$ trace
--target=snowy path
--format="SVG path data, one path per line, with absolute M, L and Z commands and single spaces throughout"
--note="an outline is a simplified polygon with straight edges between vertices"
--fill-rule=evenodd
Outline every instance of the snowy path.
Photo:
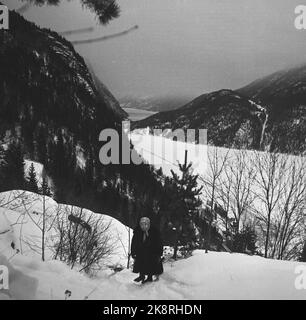
M 101 288 L 101 292 L 112 292 L 111 296 L 105 299 L 145 299 L 152 299 L 156 300 L 161 299 L 306 299 L 306 290 L 297 290 L 295 287 L 295 267 L 301 263 L 270 260 L 259 257 L 255 257 L 238 254 L 234 254 L 211 252 L 207 254 L 198 249 L 191 258 L 175 262 L 171 268 L 170 264 L 165 264 L 165 272 L 161 276 L 159 281 L 144 285 L 132 284 L 135 275 L 127 270 L 117 274 L 111 278 L 113 278 L 108 291 Z M 99 299 L 99 290 L 91 299 Z
M 41 299 L 65 299 L 64 291 L 68 289 L 73 293 L 70 299 L 78 299 L 82 300 L 89 295 L 88 300 L 120 300 L 124 299 L 131 300 L 167 300 L 176 299 L 180 300 L 189 299 L 193 300 L 204 299 L 306 299 L 306 290 L 296 290 L 295 285 L 295 267 L 302 264 L 306 270 L 306 264 L 271 260 L 258 257 L 235 254 L 211 252 L 206 254 L 201 250 L 197 250 L 192 257 L 175 262 L 172 267 L 169 262 L 164 265 L 165 272 L 160 276 L 161 280 L 143 285 L 134 283 L 133 280 L 137 275 L 126 269 L 113 275 L 112 271 L 103 271 L 97 277 L 90 279 L 74 270 L 70 270 L 67 266 L 57 261 L 43 263 L 39 261 L 27 260 L 23 257 L 13 258 L 12 262 L 16 268 L 20 267 L 25 274 L 39 280 L 36 298 Z

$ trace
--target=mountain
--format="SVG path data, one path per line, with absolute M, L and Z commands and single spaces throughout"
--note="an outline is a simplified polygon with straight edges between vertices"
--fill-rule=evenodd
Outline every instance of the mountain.
M 258 79 L 244 87 L 237 90 L 240 93 L 262 102 L 266 103 L 273 99 L 277 99 L 290 96 L 292 97 L 300 93 L 300 94 L 306 90 L 306 64 L 302 64 L 291 68 L 282 70 L 274 73 L 265 77 Z
M 265 138 L 265 144 L 270 146 L 270 150 L 279 150 L 284 152 L 288 152 L 296 154 L 305 153 L 306 149 L 306 64 L 283 70 L 253 82 L 237 91 L 241 94 L 249 97 L 266 108 L 269 116 L 267 123 Z
M 133 128 L 153 127 L 168 128 L 172 129 L 181 127 L 193 129 L 204 128 L 208 129 L 208 143 L 219 146 L 250 148 L 294 154 L 305 154 L 306 148 L 306 64 L 281 71 L 257 80 L 246 86 L 235 91 L 225 90 L 202 95 L 179 109 L 167 112 L 162 112 L 136 123 Z
M 172 111 L 162 112 L 136 123 L 134 128 L 143 128 L 147 127 L 163 129 L 170 129 L 174 130 L 179 128 L 188 129 L 197 129 L 199 128 L 208 129 L 208 143 L 220 146 L 254 148 L 260 144 L 261 129 L 264 118 L 264 110 L 259 106 L 248 99 L 231 90 L 221 90 L 211 93 L 202 95 L 183 107 Z
M 10 30 L 0 32 L 1 47 L 0 52 L 1 76 L 0 74 L 1 117 L 2 125 L 15 125 L 16 119 L 21 123 L 27 120 L 27 124 L 38 127 L 54 124 L 54 128 L 58 129 L 65 124 L 67 130 L 74 131 L 81 135 L 83 130 L 90 129 L 88 124 L 97 119 L 96 126 L 113 125 L 122 120 L 107 107 L 110 102 L 107 96 L 100 96 L 82 57 L 78 55 L 71 44 L 56 33 L 46 29 L 41 29 L 29 22 L 14 12 L 10 12 Z
M 120 99 L 120 104 L 122 108 L 126 108 L 137 109 L 155 112 L 159 112 L 172 110 L 180 107 L 184 105 L 191 100 L 189 97 L 170 96 L 158 97 L 139 97 L 127 96 Z
M 98 156 L 103 143 L 99 141 L 99 133 L 106 128 L 112 128 L 121 133 L 121 122 L 125 114 L 120 108 L 115 99 L 100 81 L 93 77 L 88 69 L 84 60 L 74 49 L 71 43 L 52 31 L 40 28 L 12 10 L 10 14 L 10 30 L 0 30 L 0 161 L 3 152 L 3 147 L 14 146 L 10 151 L 10 158 L 20 159 L 23 153 L 26 159 L 36 161 L 42 164 L 55 186 L 55 197 L 57 201 L 90 209 L 96 212 L 106 211 L 126 222 L 127 217 L 126 208 L 128 199 L 131 199 L 131 207 L 137 202 L 137 208 L 133 212 L 135 217 L 143 207 L 139 203 L 143 200 L 148 189 L 158 194 L 160 187 L 152 168 L 144 165 L 135 166 L 102 165 Z M 23 184 L 11 185 L 10 175 L 6 180 L 1 179 L 1 191 L 24 188 Z M 119 143 L 128 138 L 122 136 Z M 0 177 L 2 168 L 3 162 L 0 162 Z M 152 211 L 152 206 L 148 204 L 148 208 Z M 133 224 L 133 217 L 128 222 Z M 14 167 L 10 172 L 14 174 Z
M 128 116 L 127 112 L 124 111 L 120 106 L 120 104 L 109 90 L 103 83 L 96 75 L 90 63 L 86 59 L 86 64 L 91 75 L 98 92 L 98 94 L 102 100 L 106 101 L 106 106 L 119 118 L 123 119 L 122 120 L 127 118 Z

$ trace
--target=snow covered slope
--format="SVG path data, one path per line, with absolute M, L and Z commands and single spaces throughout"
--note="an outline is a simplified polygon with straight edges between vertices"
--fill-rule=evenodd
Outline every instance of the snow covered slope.
M 14 198 L 10 193 L 0 194 L 2 205 L 14 207 L 14 210 L 0 207 L 0 263 L 9 267 L 10 275 L 10 290 L 0 290 L 0 299 L 66 299 L 65 290 L 71 291 L 71 299 L 146 299 L 150 300 L 173 299 L 305 299 L 306 291 L 295 289 L 296 276 L 295 272 L 297 265 L 302 265 L 306 270 L 306 264 L 271 260 L 259 257 L 235 254 L 211 252 L 207 254 L 201 250 L 196 250 L 190 258 L 173 262 L 168 261 L 164 265 L 164 272 L 158 281 L 143 286 L 133 283 L 135 276 L 130 269 L 124 269 L 120 272 L 115 272 L 109 268 L 104 268 L 91 278 L 75 269 L 71 270 L 65 263 L 52 259 L 50 254 L 46 262 L 42 262 L 39 254 L 31 251 L 25 244 L 24 239 L 30 237 L 41 240 L 35 224 L 28 213 L 39 212 L 41 199 L 32 202 L 31 210 L 26 211 L 17 204 L 20 199 L 6 203 L 16 197 L 22 191 L 14 191 Z M 114 239 L 117 238 L 118 248 L 112 259 L 112 263 L 125 264 L 128 239 L 127 228 L 118 221 L 110 217 L 104 216 L 112 222 L 110 231 Z M 56 208 L 57 204 L 52 199 L 48 199 L 48 206 Z M 39 197 L 27 192 L 26 197 Z
M 185 150 L 188 150 L 187 157 L 187 161 L 192 163 L 192 168 L 195 174 L 199 175 L 198 184 L 204 186 L 202 197 L 204 206 L 210 198 L 208 187 L 205 187 L 203 179 L 212 182 L 212 178 L 215 173 L 223 167 L 220 173 L 216 186 L 218 185 L 219 192 L 229 192 L 230 202 L 230 207 L 228 213 L 228 217 L 235 220 L 236 208 L 236 199 L 242 199 L 248 197 L 248 202 L 244 201 L 245 209 L 243 216 L 244 221 L 254 221 L 254 212 L 266 212 L 263 192 L 265 191 L 260 182 L 262 178 L 258 168 L 262 166 L 265 180 L 269 164 L 271 165 L 271 160 L 268 152 L 261 152 L 249 150 L 245 150 L 231 149 L 209 145 L 196 145 L 179 141 L 174 141 L 167 138 L 167 134 L 159 135 L 156 131 L 154 135 L 150 134 L 149 128 L 133 130 L 130 135 L 131 140 L 137 152 L 141 154 L 146 161 L 158 168 L 162 168 L 163 173 L 168 176 L 171 176 L 171 170 L 180 175 L 178 163 L 184 164 Z M 290 190 L 294 182 L 297 186 L 297 180 L 300 184 L 300 191 L 305 185 L 306 181 L 302 179 L 299 180 L 294 168 L 298 168 L 296 172 L 300 172 L 302 178 L 305 171 L 305 157 L 282 154 L 278 154 L 274 180 L 279 181 L 278 186 L 275 181 L 275 191 L 281 188 L 282 195 L 277 203 L 274 207 L 271 219 L 276 227 L 281 219 L 282 210 L 289 203 L 293 203 L 293 197 L 289 198 Z M 288 243 L 288 248 L 296 245 L 296 243 L 303 241 L 305 229 L 303 222 L 296 223 L 296 217 L 300 217 L 299 213 L 306 210 L 301 205 L 301 212 L 295 207 L 295 211 L 296 215 L 291 215 L 289 223 L 294 231 Z M 225 229 L 224 219 L 218 217 L 216 222 L 218 230 L 221 234 Z M 218 203 L 225 208 L 227 204 L 224 200 L 223 196 L 219 196 Z M 258 249 L 262 250 L 265 242 L 257 240 Z M 262 233 L 262 229 L 257 227 L 258 234 L 262 235 L 261 240 L 265 237 Z M 250 187 L 250 192 L 249 196 L 246 195 L 246 190 Z M 239 190 L 237 182 L 241 184 Z M 290 208 L 294 208 L 293 204 Z
M 22 255 L 36 258 L 41 256 L 41 242 L 42 234 L 41 230 L 42 224 L 43 196 L 29 192 L 20 190 L 8 191 L 0 194 L 0 253 L 4 252 L 7 256 L 15 253 L 11 247 L 11 242 L 14 242 L 14 248 L 19 250 Z M 110 243 L 114 244 L 114 251 L 108 260 L 107 264 L 126 264 L 128 245 L 128 238 L 129 228 L 117 220 L 105 214 L 96 214 L 83 208 L 84 217 L 93 215 L 93 219 L 101 218 L 105 225 L 110 225 L 108 232 L 109 232 Z M 46 245 L 46 260 L 50 260 L 54 254 L 52 247 L 55 240 L 55 218 L 60 214 L 63 218 L 66 213 L 76 212 L 79 208 L 59 204 L 49 197 L 45 197 Z M 1 242 L 1 236 L 4 237 Z
M 70 299 L 107 299 L 156 300 L 181 299 L 305 299 L 306 295 L 305 290 L 296 290 L 295 285 L 296 276 L 295 269 L 298 263 L 270 260 L 258 257 L 252 257 L 239 254 L 217 253 L 213 252 L 208 254 L 198 250 L 188 259 L 165 265 L 165 271 L 158 281 L 142 286 L 132 283 L 135 276 L 130 270 L 126 269 L 118 273 L 114 273 L 109 270 L 101 271 L 96 277 L 91 279 L 75 270 L 71 270 L 68 266 L 58 261 L 42 262 L 36 259 L 32 259 L 22 256 L 17 256 L 13 258 L 11 263 L 25 274 L 38 281 L 35 299 L 65 299 L 65 291 L 70 290 L 72 294 Z
M 192 161 L 195 174 L 203 175 L 207 168 L 207 155 L 208 149 L 207 145 L 197 145 L 190 143 L 186 143 L 179 141 L 174 141 L 161 136 L 149 134 L 146 129 L 137 129 L 130 134 L 130 138 L 134 146 L 136 151 L 140 153 L 145 160 L 157 168 L 161 167 L 165 175 L 171 175 L 171 170 L 179 174 L 179 167 L 177 163 L 184 164 L 185 150 L 188 150 L 188 162 Z
M 179 141 L 174 141 L 161 135 L 153 135 L 149 133 L 149 128 L 144 129 L 135 129 L 130 134 L 130 138 L 137 152 L 139 152 L 148 163 L 152 164 L 157 168 L 162 168 L 164 174 L 171 175 L 171 170 L 179 174 L 179 168 L 178 163 L 183 164 L 184 162 L 185 150 L 188 150 L 188 162 L 192 161 L 193 165 L 194 173 L 201 175 L 205 175 L 209 166 L 209 159 L 213 159 L 215 152 L 218 156 L 219 166 L 228 152 L 228 158 L 234 157 L 235 153 L 243 151 L 247 156 L 248 159 L 252 159 L 257 151 L 242 149 L 241 150 L 232 148 L 218 147 L 211 145 L 196 145 L 192 143 L 187 143 Z M 293 159 L 303 159 L 303 157 L 290 155 L 286 155 L 289 163 Z M 259 154 L 265 155 L 268 152 L 259 152 Z M 149 148 L 154 145 L 154 149 Z

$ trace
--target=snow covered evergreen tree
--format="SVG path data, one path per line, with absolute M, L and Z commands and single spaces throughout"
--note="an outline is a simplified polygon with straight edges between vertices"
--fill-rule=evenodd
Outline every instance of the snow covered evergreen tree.
M 195 231 L 194 215 L 202 202 L 199 197 L 203 188 L 198 186 L 198 175 L 194 175 L 192 172 L 192 163 L 187 164 L 187 153 L 186 153 L 184 165 L 179 164 L 179 168 L 181 173 L 181 177 L 172 171 L 172 181 L 175 187 L 175 191 L 173 199 L 174 203 L 171 204 L 172 208 L 172 215 L 175 221 L 176 229 L 176 242 L 174 248 L 174 259 L 177 259 L 177 252 L 179 243 L 185 245 L 189 244 L 192 247 L 196 240 Z
M 40 188 L 39 189 L 39 193 L 45 196 L 47 196 L 51 197 L 52 195 L 52 193 L 48 184 L 48 180 L 47 179 L 44 175 L 42 179 L 42 184 Z
M 38 193 L 38 182 L 36 177 L 36 173 L 33 162 L 31 165 L 29 169 L 28 175 L 26 179 L 27 179 L 27 189 L 32 192 L 37 193 Z

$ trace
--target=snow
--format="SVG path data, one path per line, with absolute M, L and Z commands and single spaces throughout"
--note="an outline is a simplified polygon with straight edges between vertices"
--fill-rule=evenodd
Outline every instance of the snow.
M 251 100 L 248 100 L 251 104 L 252 105 L 254 106 L 261 111 L 265 113 L 266 113 L 266 109 L 260 105 Z
M 230 149 L 223 147 L 217 147 L 209 145 L 196 145 L 192 143 L 186 143 L 179 141 L 175 141 L 160 135 L 154 135 L 150 134 L 148 129 L 136 129 L 130 133 L 130 138 L 137 152 L 139 152 L 148 163 L 154 165 L 157 169 L 162 168 L 163 174 L 171 177 L 171 170 L 178 174 L 180 173 L 178 164 L 184 164 L 185 150 L 188 150 L 188 155 L 187 162 L 192 162 L 192 169 L 194 174 L 197 174 L 201 177 L 211 174 L 210 169 L 209 161 L 212 161 L 216 155 L 219 168 L 226 155 L 233 166 L 237 154 L 244 152 L 246 165 L 252 165 L 252 161 L 255 157 L 255 152 L 252 150 L 246 150 Z M 302 157 L 290 155 L 280 154 L 281 157 L 286 157 L 288 160 L 287 166 L 290 167 L 291 162 L 295 160 L 304 160 L 306 157 Z M 258 154 L 263 157 L 268 153 L 261 150 Z M 221 178 L 226 178 L 224 170 L 221 174 Z M 202 182 L 200 178 L 197 183 L 202 184 Z
M 42 233 L 40 229 L 42 225 L 42 212 L 43 196 L 20 190 L 15 190 L 0 194 L 0 265 L 4 265 L 8 267 L 10 272 L 10 282 L 11 290 L 9 291 L 13 298 L 22 299 L 27 298 L 31 299 L 35 297 L 41 299 L 50 295 L 49 284 L 58 283 L 59 287 L 54 287 L 54 297 L 60 298 L 58 291 L 64 286 L 70 287 L 70 278 L 72 283 L 76 280 L 75 289 L 76 293 L 80 282 L 90 280 L 87 276 L 78 272 L 78 266 L 73 270 L 61 262 L 53 260 L 54 252 L 53 248 L 56 234 L 55 230 L 52 226 L 55 217 L 60 211 L 63 217 L 66 212 L 79 209 L 71 206 L 58 204 L 51 198 L 45 196 L 46 218 L 46 227 L 47 225 L 46 239 L 45 262 L 41 262 L 41 247 Z M 113 247 L 113 251 L 111 255 L 105 259 L 103 266 L 103 276 L 113 273 L 109 267 L 125 267 L 127 262 L 128 242 L 128 233 L 129 229 L 119 221 L 107 215 L 95 214 L 88 210 L 83 210 L 84 217 L 93 215 L 93 219 L 102 219 L 104 225 L 111 224 L 107 231 L 110 239 L 110 243 Z M 15 291 L 14 279 L 17 279 L 20 288 Z M 28 287 L 32 288 L 25 297 L 27 288 L 22 289 L 23 283 Z M 33 292 L 36 282 L 39 282 L 37 292 Z M 2 294 L 0 299 L 10 297 L 8 294 Z
M 0 266 L 6 266 L 8 270 L 8 274 L 9 280 L 8 282 L 9 288 L 6 288 L 7 283 L 5 282 L 2 289 L 0 289 L 0 300 L 16 299 L 20 300 L 31 299 L 35 299 L 38 285 L 38 279 L 37 279 L 25 274 L 24 272 L 16 269 L 12 264 L 4 255 L 0 254 Z
M 199 175 L 198 182 L 199 186 L 203 185 L 203 177 L 209 180 L 212 176 L 211 169 L 214 165 L 219 169 L 222 165 L 222 161 L 228 156 L 228 163 L 233 167 L 235 167 L 240 156 L 244 158 L 245 163 L 248 168 L 252 168 L 257 156 L 262 159 L 264 164 L 268 153 L 263 151 L 256 153 L 251 150 L 246 150 L 230 149 L 222 147 L 217 147 L 209 145 L 199 145 L 195 148 L 195 144 L 168 139 L 164 129 L 163 135 L 151 134 L 148 128 L 143 129 L 136 129 L 130 133 L 130 138 L 137 152 L 139 152 L 146 161 L 158 168 L 162 168 L 163 173 L 168 176 L 171 176 L 171 170 L 180 175 L 178 163 L 184 164 L 185 150 L 188 150 L 188 162 L 192 161 L 192 168 L 195 174 Z M 305 157 L 300 157 L 291 155 L 279 154 L 280 158 L 284 157 L 287 161 L 285 168 L 276 168 L 276 172 L 283 169 L 289 183 L 292 179 L 289 168 L 292 166 L 293 161 L 300 164 L 305 161 Z M 259 197 L 255 197 L 249 210 L 244 214 L 243 219 L 251 222 L 254 218 L 253 210 L 255 207 L 258 212 L 264 212 L 265 203 Z M 282 198 L 278 205 L 273 211 L 272 219 L 279 219 L 277 215 L 285 201 Z M 217 227 L 220 234 L 225 230 L 224 220 L 218 218 Z M 260 190 L 257 184 L 253 182 L 252 187 L 252 197 L 256 194 L 261 194 L 262 190 Z M 220 175 L 220 181 L 227 181 L 226 173 L 224 169 Z M 300 223 L 295 229 L 297 233 L 303 234 L 303 227 Z M 207 202 L 207 195 L 204 191 L 201 196 L 204 206 Z M 283 187 L 285 193 L 289 193 L 290 183 Z M 233 207 L 235 207 L 235 199 L 233 196 L 230 200 Z M 259 173 L 255 171 L 255 179 L 260 179 Z M 294 238 L 288 246 L 292 246 L 296 243 Z M 262 249 L 264 244 L 258 242 L 259 249 Z M 229 213 L 229 218 L 233 218 L 232 209 Z M 210 164 L 216 158 L 216 163 Z
M 105 267 L 91 277 L 81 272 L 76 268 L 72 269 L 64 263 L 56 260 L 49 256 L 46 262 L 41 261 L 40 255 L 30 250 L 26 250 L 22 239 L 35 236 L 40 240 L 39 232 L 34 222 L 25 215 L 22 230 L 20 224 L 14 224 L 20 215 L 24 214 L 24 208 L 17 206 L 21 201 L 21 197 L 32 200 L 29 212 L 39 212 L 41 204 L 41 196 L 16 190 L 14 196 L 19 195 L 19 199 L 8 204 L 15 210 L 0 207 L 0 264 L 5 265 L 9 268 L 10 284 L 10 290 L 0 290 L 0 299 L 65 299 L 65 291 L 70 290 L 72 294 L 69 299 L 81 300 L 86 299 L 125 299 L 138 300 L 199 299 L 305 299 L 306 291 L 295 289 L 296 267 L 302 265 L 306 269 L 306 263 L 270 260 L 255 256 L 214 252 L 206 253 L 202 250 L 196 250 L 189 258 L 176 261 L 166 260 L 164 264 L 164 272 L 157 281 L 143 286 L 132 282 L 136 276 L 131 269 L 124 268 L 121 272 L 115 272 L 106 266 L 110 264 L 118 263 L 126 268 L 126 255 L 128 239 L 128 228 L 112 217 L 103 215 L 106 220 L 111 222 L 111 232 L 114 239 L 120 239 L 120 243 L 112 261 L 108 261 Z M 7 192 L 0 195 L 3 204 L 14 197 Z M 59 206 L 54 200 L 47 198 L 47 206 L 53 210 Z M 165 255 L 171 253 L 168 247 L 164 249 Z M 12 241 L 17 245 L 14 249 L 11 245 Z M 39 220 L 39 215 L 35 214 L 37 216 L 35 222 Z M 17 252 L 22 247 L 23 252 Z
M 161 135 L 150 135 L 147 130 L 145 131 L 141 131 L 137 130 L 132 132 L 130 135 L 131 140 L 135 147 L 136 151 L 140 153 L 147 162 L 159 168 L 161 167 L 165 175 L 171 175 L 171 170 L 179 174 L 179 165 L 184 163 L 186 149 L 188 152 L 188 162 L 192 161 L 195 174 L 203 174 L 207 168 L 207 159 L 208 149 L 207 145 L 202 145 L 177 141 L 175 141 L 168 139 Z
M 33 257 L 41 256 L 41 240 L 42 234 L 40 229 L 42 225 L 43 196 L 30 192 L 19 190 L 13 191 L 5 192 L 0 194 L 0 237 L 3 230 L 11 230 L 7 233 L 10 234 L 12 239 L 12 233 L 16 234 L 15 242 L 16 248 L 20 250 L 22 254 Z M 83 209 L 84 219 L 93 214 L 93 220 L 100 218 L 104 225 L 109 225 L 110 240 L 114 247 L 114 251 L 113 255 L 109 257 L 107 263 L 111 265 L 126 264 L 129 228 L 124 225 L 119 221 L 105 214 L 96 214 L 87 209 Z M 73 212 L 78 212 L 79 208 L 67 205 L 59 204 L 51 198 L 45 197 L 46 242 L 46 260 L 51 260 L 54 253 L 52 249 L 55 239 L 54 218 L 58 215 L 65 216 L 65 214 Z M 8 228 L 9 221 L 13 227 Z M 1 251 L 1 242 L 0 244 L 0 253 Z
M 199 299 L 298 299 L 305 300 L 306 296 L 305 283 L 296 287 L 297 272 L 305 270 L 306 280 L 306 263 L 273 260 L 260 257 L 234 253 L 195 251 L 190 257 L 176 261 L 166 258 L 164 264 L 164 272 L 157 281 L 143 286 L 132 281 L 136 276 L 131 269 L 126 269 L 129 237 L 129 228 L 116 219 L 106 214 L 96 213 L 84 209 L 84 216 L 93 215 L 94 219 L 101 217 L 106 224 L 110 223 L 109 234 L 112 242 L 116 244 L 113 254 L 106 260 L 102 268 L 91 277 L 80 271 L 77 265 L 73 270 L 63 262 L 53 259 L 54 253 L 52 249 L 55 237 L 55 232 L 51 222 L 60 211 L 63 216 L 72 210 L 79 210 L 79 208 L 57 203 L 51 198 L 20 190 L 14 190 L 0 194 L 0 264 L 9 267 L 10 290 L 0 290 L 0 299 L 65 299 L 65 291 L 70 290 L 72 294 L 69 299 L 97 299 L 101 300 L 122 299 L 140 300 Z M 162 142 L 163 137 L 153 137 L 157 142 L 157 156 L 160 163 L 160 155 L 167 160 L 161 163 L 164 173 L 169 174 L 171 169 L 178 172 L 177 162 L 173 160 L 173 147 L 177 148 L 176 158 L 181 164 L 184 160 L 185 147 L 189 148 L 188 159 L 194 161 L 196 174 L 205 172 L 207 165 L 205 159 L 197 160 L 192 152 L 193 145 L 167 140 Z M 41 232 L 42 210 L 44 199 L 46 208 L 47 234 L 46 261 L 41 261 Z M 138 150 L 147 149 L 153 138 L 146 133 L 131 133 L 132 140 Z M 34 163 L 38 181 L 42 179 L 43 167 L 38 163 Z M 213 148 L 206 145 L 202 151 L 207 155 Z M 164 256 L 171 256 L 171 247 L 164 249 Z M 166 143 L 165 154 L 160 154 L 162 143 Z M 224 148 L 217 148 L 221 155 L 228 151 Z M 119 272 L 113 271 L 117 265 L 124 269 Z M 149 151 L 142 154 L 149 159 L 152 155 Z M 32 162 L 26 160 L 26 169 Z
M 41 163 L 30 160 L 25 160 L 24 170 L 25 174 L 25 176 L 27 176 L 29 172 L 31 165 L 33 164 L 36 175 L 37 183 L 38 181 L 38 186 L 41 186 L 43 181 L 44 167 Z
M 40 255 L 39 247 L 41 242 L 41 232 L 39 228 L 42 223 L 42 206 L 43 197 L 30 192 L 26 192 L 21 190 L 15 190 L 10 192 L 1 193 L 0 198 L 0 217 L 9 221 L 12 226 L 9 233 L 10 235 L 14 234 L 15 238 L 14 242 L 17 249 L 23 254 L 33 256 Z M 53 212 L 56 212 L 57 205 L 55 201 L 50 198 L 46 197 L 46 220 L 48 225 L 52 219 Z M 51 238 L 53 234 L 53 229 L 47 232 L 46 238 Z M 52 252 L 47 248 L 46 253 L 46 257 L 49 258 L 52 256 Z M 13 241 L 13 236 L 10 237 Z M 32 249 L 35 247 L 35 251 Z

